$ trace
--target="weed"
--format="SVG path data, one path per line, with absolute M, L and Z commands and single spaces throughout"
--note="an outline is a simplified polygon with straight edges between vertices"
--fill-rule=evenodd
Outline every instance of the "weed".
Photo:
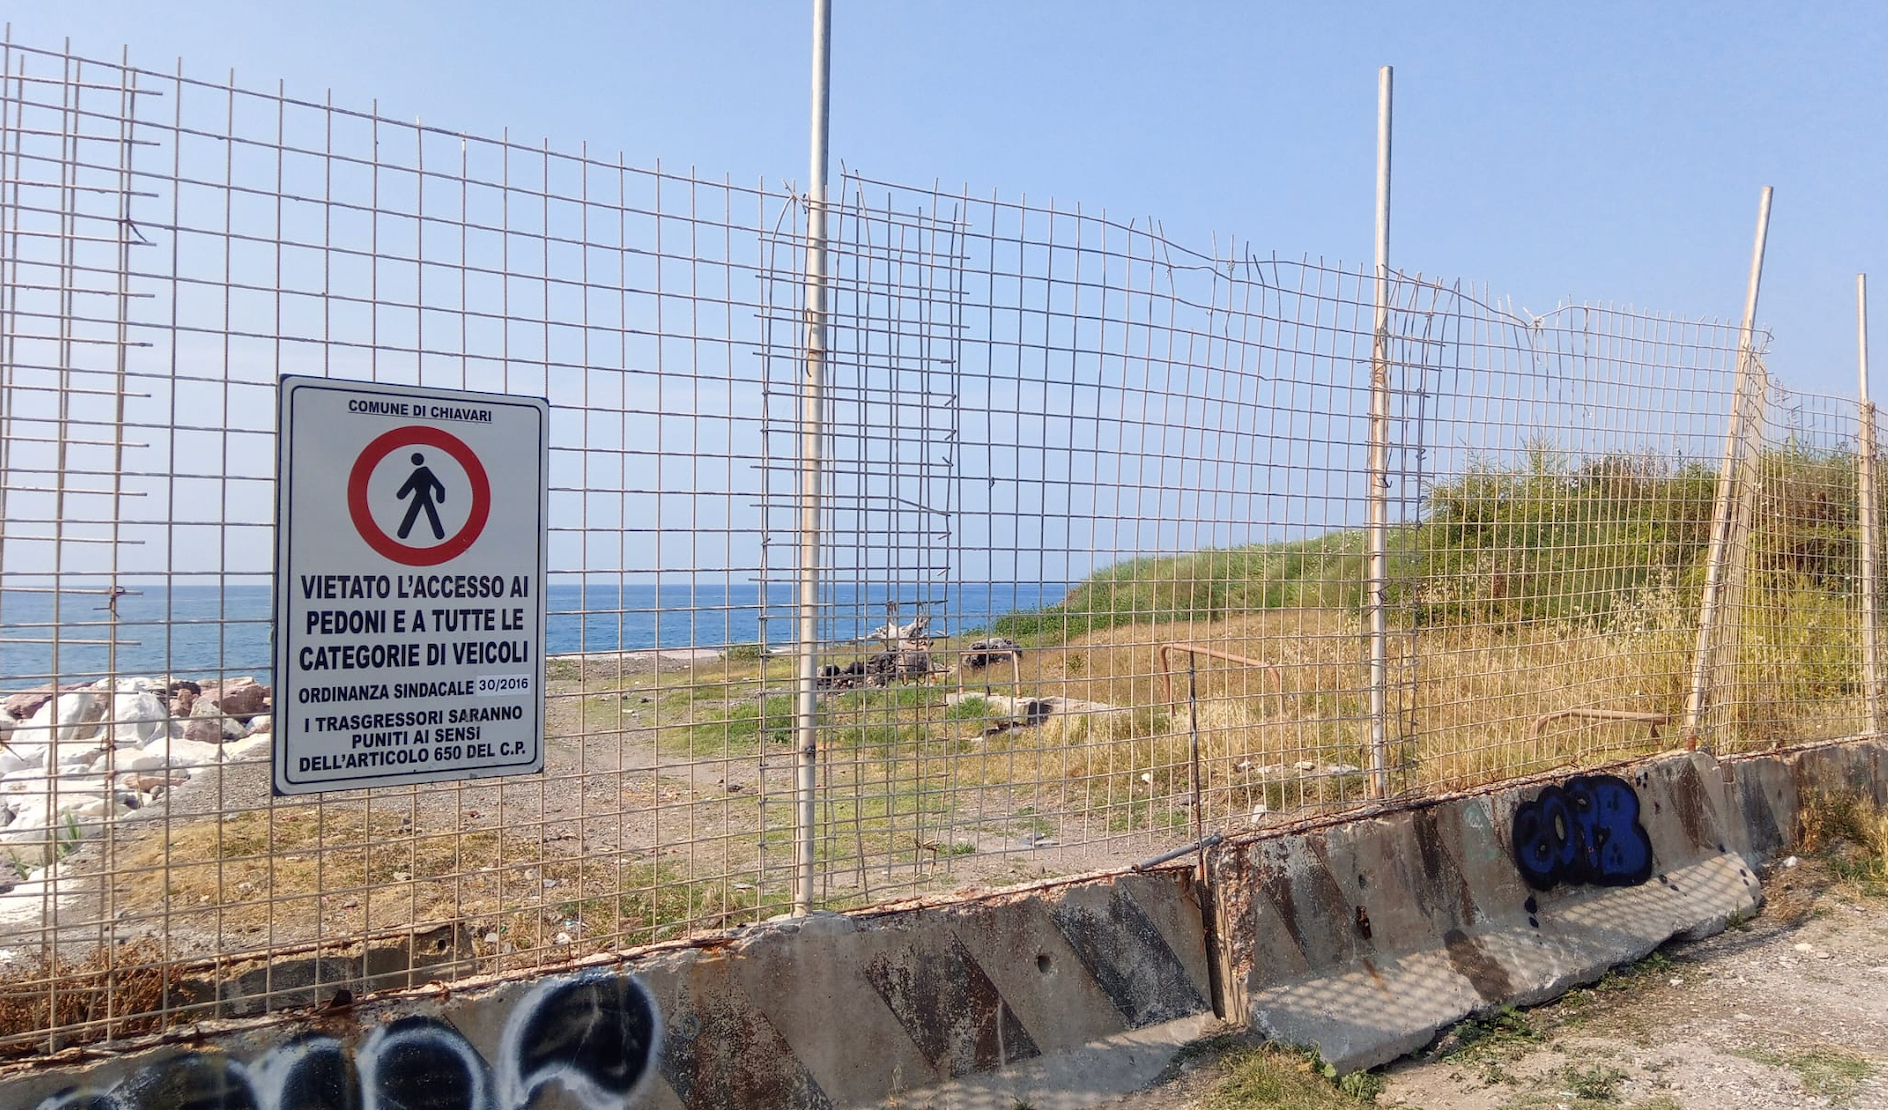
M 1779 1053 L 1758 1049 L 1738 1050 L 1735 1054 L 1768 1066 L 1784 1068 L 1794 1072 L 1805 1091 L 1829 1099 L 1834 1105 L 1844 1105 L 1859 1091 L 1861 1084 L 1873 1074 L 1874 1065 L 1863 1057 L 1838 1049 L 1824 1047 L 1789 1053 Z
M 722 658 L 729 661 L 759 661 L 768 657 L 768 650 L 758 643 L 745 643 L 730 645 L 722 649 Z
M 1343 1110 L 1374 1101 L 1383 1088 L 1382 1077 L 1362 1072 L 1340 1076 L 1336 1068 L 1323 1061 L 1315 1051 L 1267 1045 L 1228 1057 L 1226 1074 L 1201 1103 L 1205 1110 L 1241 1110 L 1276 1107 L 1285 1110 Z
M 1557 1079 L 1564 1085 L 1567 1092 L 1576 1098 L 1596 1102 L 1611 1102 L 1617 1100 L 1619 1089 L 1629 1077 L 1625 1071 L 1609 1065 L 1593 1064 L 1589 1065 L 1567 1065 L 1555 1073 Z
M 1544 1035 L 1527 1014 L 1511 1006 L 1504 1006 L 1488 1014 L 1463 1021 L 1452 1030 L 1439 1055 L 1442 1060 L 1472 1062 L 1518 1049 L 1530 1049 L 1543 1041 Z
M 1360 1102 L 1374 1102 L 1386 1087 L 1386 1079 L 1378 1073 L 1366 1071 L 1355 1071 L 1342 1076 L 1338 1083 L 1339 1091 Z
M 1863 895 L 1888 896 L 1888 814 L 1874 805 L 1870 799 L 1857 790 L 1819 792 L 1808 797 L 1798 814 L 1798 851 L 1822 856 L 1834 876 Z
M 1593 987 L 1594 991 L 1605 993 L 1631 990 L 1644 983 L 1668 978 L 1678 965 L 1669 955 L 1662 951 L 1656 950 L 1644 958 L 1634 963 L 1609 969 Z

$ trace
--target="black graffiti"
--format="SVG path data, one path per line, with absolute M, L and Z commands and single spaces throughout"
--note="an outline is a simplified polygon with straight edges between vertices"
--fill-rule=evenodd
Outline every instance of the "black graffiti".
M 1650 839 L 1640 820 L 1640 802 L 1631 784 L 1613 775 L 1578 776 L 1559 786 L 1547 786 L 1537 798 L 1516 808 L 1512 830 L 1513 859 L 1523 879 L 1534 889 L 1547 890 L 1562 882 L 1606 886 L 1634 886 L 1644 883 L 1652 875 L 1653 855 Z
M 214 1050 L 186 1052 L 146 1066 L 107 1090 L 68 1090 L 41 1102 L 37 1110 L 527 1110 L 548 1087 L 561 1086 L 568 1101 L 588 1110 L 613 1110 L 635 1104 L 659 1049 L 660 1016 L 652 998 L 637 980 L 604 971 L 539 983 L 512 1007 L 501 1036 L 495 1064 L 489 1064 L 463 1035 L 446 1022 L 428 1017 L 405 1017 L 370 1031 L 353 1051 L 331 1035 L 307 1033 L 246 1062 Z

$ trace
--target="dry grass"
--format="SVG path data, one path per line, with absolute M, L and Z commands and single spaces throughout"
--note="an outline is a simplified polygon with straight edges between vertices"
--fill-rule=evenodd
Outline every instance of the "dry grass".
M 1033 650 L 1025 657 L 1019 692 L 1001 667 L 981 677 L 974 689 L 1001 694 L 1052 695 L 1122 707 L 1126 712 L 1090 718 L 1052 718 L 1026 751 L 1008 753 L 1003 776 L 1033 780 L 1148 775 L 1185 782 L 1191 749 L 1185 655 L 1175 655 L 1170 702 L 1155 660 L 1159 644 L 1189 641 L 1275 665 L 1283 676 L 1282 692 L 1268 670 L 1201 657 L 1196 661 L 1197 718 L 1202 764 L 1212 789 L 1237 787 L 1253 768 L 1370 766 L 1366 643 L 1355 613 L 1321 609 L 1268 611 L 1219 622 L 1120 626 Z M 1403 706 L 1391 760 L 1402 789 L 1459 790 L 1522 775 L 1670 750 L 1679 740 L 1675 722 L 1654 733 L 1644 724 L 1570 718 L 1549 722 L 1538 739 L 1531 734 L 1536 717 L 1574 708 L 1599 708 L 1681 716 L 1696 636 L 1677 590 L 1651 590 L 1609 621 L 1547 621 L 1511 626 L 1444 626 L 1421 631 L 1420 656 L 1412 659 L 1406 637 L 1390 671 L 1402 684 L 1392 697 Z M 1778 633 L 1756 639 L 1732 671 L 1737 682 L 1711 732 L 1724 751 L 1856 733 L 1864 722 L 1860 694 L 1832 681 L 1805 692 L 1799 650 L 1777 650 Z M 1845 642 L 1839 620 L 1803 622 L 1797 638 L 1822 638 L 1839 655 Z M 1156 793 L 1174 785 L 1156 781 Z
M 168 838 L 129 846 L 120 853 L 115 904 L 134 918 L 164 919 L 168 929 L 205 932 L 239 945 L 265 945 L 277 932 L 352 940 L 368 934 L 469 925 L 482 955 L 543 951 L 554 957 L 577 955 L 752 918 L 763 896 L 722 879 L 691 879 L 673 867 L 608 855 L 557 854 L 540 842 L 497 830 L 416 829 L 397 814 L 350 807 L 306 807 L 287 812 L 250 812 L 171 825 Z
M 72 1043 L 131 1036 L 161 1029 L 178 980 L 178 968 L 165 960 L 163 947 L 153 940 L 139 940 L 98 950 L 85 959 L 31 959 L 7 964 L 4 983 L 0 983 L 0 1056 L 18 1056 L 56 1050 Z
M 1264 801 L 1274 809 L 1354 800 L 1361 795 L 1329 768 L 1367 768 L 1370 764 L 1365 642 L 1354 615 L 1334 610 L 1271 611 L 1209 625 L 1120 626 L 1027 654 L 1018 692 L 1004 673 L 988 674 L 972 690 L 1057 696 L 1121 707 L 1122 712 L 1053 716 L 1041 729 L 1008 733 L 972 775 L 985 782 L 1081 780 L 1108 799 L 1129 796 L 1144 774 L 1153 794 L 1170 794 L 1187 783 L 1196 722 L 1209 807 L 1227 811 Z M 1643 725 L 1573 721 L 1554 724 L 1539 741 L 1530 740 L 1530 726 L 1539 714 L 1586 705 L 1675 714 L 1681 706 L 1690 648 L 1683 630 L 1660 628 L 1613 634 L 1570 625 L 1538 625 L 1505 633 L 1476 628 L 1426 630 L 1421 661 L 1411 671 L 1407 657 L 1392 663 L 1413 685 L 1403 694 L 1410 711 L 1392 759 L 1401 786 L 1412 789 L 1458 789 L 1518 775 L 1669 748 L 1672 730 L 1656 741 Z M 1155 662 L 1160 643 L 1191 642 L 1274 664 L 1283 676 L 1282 692 L 1269 671 L 1201 657 L 1196 664 L 1196 704 L 1189 714 L 1185 656 L 1175 656 L 1171 702 Z M 1298 768 L 1307 762 L 1316 768 L 1309 779 Z
M 1816 793 L 1805 799 L 1797 817 L 1797 849 L 1800 854 L 1820 856 L 1838 882 L 1848 887 L 1851 893 L 1868 897 L 1888 897 L 1888 812 L 1877 806 L 1867 795 L 1857 790 L 1839 790 Z

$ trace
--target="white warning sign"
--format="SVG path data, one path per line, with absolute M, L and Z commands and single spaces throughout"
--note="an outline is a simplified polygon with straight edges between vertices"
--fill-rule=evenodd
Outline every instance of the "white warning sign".
M 276 525 L 274 787 L 284 794 L 535 772 L 543 768 L 548 404 L 539 398 L 282 376 L 279 389 Z

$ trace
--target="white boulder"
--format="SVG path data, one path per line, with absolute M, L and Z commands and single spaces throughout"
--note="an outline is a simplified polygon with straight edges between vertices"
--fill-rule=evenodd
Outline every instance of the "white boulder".
M 143 755 L 133 760 L 131 766 L 135 770 L 153 770 L 171 768 L 185 769 L 216 764 L 220 761 L 223 751 L 221 744 L 182 739 L 163 738 L 153 742 L 143 750 Z
M 22 725 L 16 729 L 10 741 L 10 746 L 23 750 L 44 746 L 52 742 L 88 738 L 98 730 L 98 723 L 104 717 L 107 704 L 105 698 L 90 690 L 61 691 L 51 698 Z
M 88 772 L 100 763 L 106 751 L 91 740 L 82 740 L 54 746 L 50 771 L 55 775 L 66 776 Z
M 162 700 L 147 688 L 128 692 L 122 691 L 113 695 L 111 718 L 111 740 L 114 745 L 140 745 L 147 742 L 162 729 L 168 717 L 168 710 Z

